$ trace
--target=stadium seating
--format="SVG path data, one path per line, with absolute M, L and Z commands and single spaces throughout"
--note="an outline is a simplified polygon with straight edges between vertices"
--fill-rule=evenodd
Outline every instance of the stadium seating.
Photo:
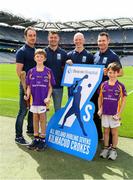
M 0 26 L 0 39 L 4 39 L 8 40 L 17 41 L 24 42 L 23 32 L 24 31 L 20 29 L 16 29 L 11 27 L 6 26 L 8 27 Z
M 0 64 L 9 63 L 15 63 L 15 53 L 1 52 L 0 53 Z
M 133 56 L 123 56 L 125 57 L 121 57 L 120 60 L 122 64 L 122 66 L 133 66 Z
M 111 38 L 111 43 L 133 43 L 133 29 L 118 29 L 114 30 L 104 30 L 109 33 Z M 0 39 L 4 39 L 8 40 L 24 42 L 23 29 L 17 29 L 12 27 L 8 27 L 0 26 Z M 92 31 L 82 31 L 85 37 L 87 45 L 88 44 L 94 44 L 97 42 L 97 38 L 98 34 L 102 31 L 96 30 L 98 31 L 94 31 L 90 30 Z M 73 37 L 76 32 L 74 31 L 70 32 L 60 32 L 61 42 L 61 44 L 73 44 Z M 48 43 L 47 38 L 48 33 L 47 31 L 43 31 L 39 30 L 38 32 L 37 30 L 37 43 L 40 44 L 46 44 Z
M 82 31 L 85 37 L 85 48 L 94 53 L 97 49 L 97 38 L 98 34 L 102 31 L 104 31 L 108 32 L 111 38 L 111 42 L 110 47 L 117 53 L 121 56 L 126 55 L 126 58 L 122 58 L 122 62 L 124 65 L 131 64 L 132 66 L 132 62 L 128 63 L 127 61 L 129 61 L 126 59 L 130 59 L 130 61 L 133 61 L 128 55 L 133 55 L 133 30 L 131 27 L 130 29 L 126 28 L 121 28 L 119 29 L 112 29 L 92 30 L 87 30 Z M 24 34 L 24 29 L 15 28 L 10 26 L 0 26 L 0 63 L 7 63 L 7 62 L 11 63 L 15 62 L 15 55 L 12 53 L 8 53 L 11 52 L 16 51 L 19 47 L 23 45 L 25 40 L 24 39 L 23 32 Z M 74 48 L 73 42 L 73 38 L 74 34 L 78 31 L 61 31 L 60 34 L 60 46 L 67 50 L 68 51 Z M 37 42 L 36 47 L 40 47 L 43 48 L 47 46 L 48 42 L 47 38 L 48 34 L 48 31 L 38 30 L 37 31 Z M 5 50 L 8 52 L 2 52 L 2 50 L 5 51 Z

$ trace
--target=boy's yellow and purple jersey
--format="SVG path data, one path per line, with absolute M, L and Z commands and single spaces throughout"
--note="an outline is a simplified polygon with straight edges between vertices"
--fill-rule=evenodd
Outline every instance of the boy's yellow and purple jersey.
M 120 82 L 117 80 L 114 85 L 109 85 L 109 83 L 110 82 L 106 81 L 101 84 L 100 91 L 100 96 L 104 97 L 103 98 L 103 114 L 110 115 L 114 115 L 118 112 L 119 112 L 120 107 L 121 103 L 121 98 L 125 96 L 127 96 L 126 90 L 124 85 Z
M 30 86 L 32 98 L 32 105 L 38 106 L 42 106 L 46 105 L 44 103 L 44 99 L 47 98 L 49 87 L 49 80 L 52 86 L 55 85 L 55 80 L 52 72 L 51 69 L 50 69 L 45 66 L 44 69 L 44 71 L 40 72 L 39 73 L 36 69 L 36 67 L 29 70 L 26 78 L 26 84 Z

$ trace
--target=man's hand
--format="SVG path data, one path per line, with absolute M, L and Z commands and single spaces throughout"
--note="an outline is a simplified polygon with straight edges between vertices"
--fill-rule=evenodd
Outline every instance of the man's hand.
M 71 59 L 70 59 L 65 62 L 68 63 L 66 64 L 73 65 L 73 63 Z
M 107 72 L 107 68 L 104 68 L 104 76 L 106 76 L 108 71 Z
M 97 113 L 99 116 L 100 118 L 102 115 L 102 108 L 100 108 Z
M 30 96 L 24 95 L 24 100 L 28 101 L 27 100 L 30 98 L 28 97 Z

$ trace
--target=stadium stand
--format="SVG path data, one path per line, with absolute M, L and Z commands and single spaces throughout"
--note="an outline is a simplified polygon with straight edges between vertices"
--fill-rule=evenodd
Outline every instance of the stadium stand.
M 14 28 L 9 26 L 5 26 L 4 28 L 4 26 L 0 26 L 0 39 L 4 39 L 12 41 L 17 41 L 24 42 L 23 31 L 24 30 Z
M 0 52 L 0 63 L 4 64 L 5 62 L 5 64 L 8 63 L 15 63 L 15 54 L 13 53 L 4 52 Z
M 46 47 L 48 43 L 47 39 L 48 31 L 55 30 L 60 32 L 60 46 L 68 51 L 74 48 L 73 41 L 73 37 L 76 32 L 82 32 L 84 35 L 86 40 L 85 45 L 86 49 L 87 49 L 93 53 L 97 50 L 97 37 L 100 32 L 104 31 L 108 32 L 111 38 L 111 42 L 110 47 L 112 49 L 122 57 L 121 61 L 124 65 L 131 64 L 132 66 L 133 44 L 133 18 L 125 18 L 109 19 L 93 20 L 89 20 L 77 22 L 63 22 L 65 23 L 57 22 L 50 22 L 34 21 L 29 19 L 25 19 L 7 12 L 0 11 L 0 63 L 5 63 L 9 62 L 12 63 L 16 61 L 14 59 L 15 55 L 11 52 L 16 52 L 17 49 L 24 44 L 23 32 L 25 28 L 30 25 L 35 27 L 37 30 L 37 40 L 36 47 L 42 47 L 42 48 Z M 130 62 L 128 63 L 128 61 L 132 61 Z
M 133 66 L 133 56 L 123 56 L 125 57 L 121 57 L 120 60 L 122 64 L 122 66 Z
M 126 43 L 133 43 L 133 29 L 127 29 L 124 33 L 124 38 Z

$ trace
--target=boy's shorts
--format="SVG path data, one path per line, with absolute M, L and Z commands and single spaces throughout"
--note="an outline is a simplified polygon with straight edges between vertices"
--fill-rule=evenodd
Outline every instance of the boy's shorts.
M 30 108 L 30 111 L 33 113 L 38 113 L 39 114 L 47 112 L 46 111 L 46 106 L 36 106 L 32 105 Z
M 120 120 L 114 120 L 114 119 L 112 115 L 102 115 L 102 127 L 109 128 L 115 128 L 120 126 Z

